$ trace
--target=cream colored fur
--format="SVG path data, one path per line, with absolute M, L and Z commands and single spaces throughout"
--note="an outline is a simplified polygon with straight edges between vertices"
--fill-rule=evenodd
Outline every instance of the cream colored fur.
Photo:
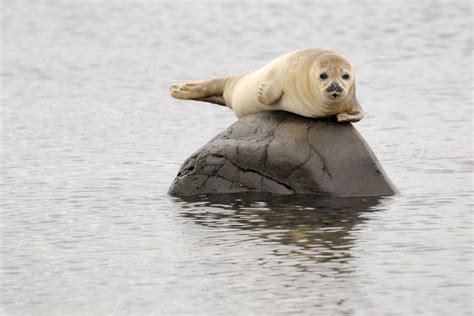
M 199 81 L 187 81 L 171 85 L 169 89 L 172 96 L 179 99 L 189 99 L 210 102 L 224 105 L 232 109 L 238 118 L 246 115 L 267 110 L 282 110 L 308 117 L 325 117 L 336 116 L 339 122 L 352 122 L 359 121 L 363 116 L 363 112 L 355 97 L 355 76 L 351 65 L 344 57 L 333 51 L 321 49 L 301 49 L 286 54 L 272 61 L 258 70 L 246 72 L 238 75 Z M 331 91 L 331 84 L 336 85 L 338 91 Z M 323 79 L 319 76 L 324 73 L 327 77 Z

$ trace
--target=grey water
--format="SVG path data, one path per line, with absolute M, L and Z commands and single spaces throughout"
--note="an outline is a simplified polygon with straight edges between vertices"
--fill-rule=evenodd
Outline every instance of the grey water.
M 469 315 L 473 312 L 473 230 L 472 4 L 468 1 L 110 1 L 31 1 L 3 0 L 2 4 L 1 73 L 1 240 L 0 315 Z M 357 74 L 357 94 L 367 116 L 356 125 L 401 193 L 394 197 L 344 199 L 301 196 L 282 197 L 265 195 L 205 196 L 192 199 L 172 198 L 165 193 L 184 159 L 237 119 L 230 110 L 211 104 L 170 99 L 166 86 L 183 79 L 205 79 L 257 68 L 281 54 L 303 47 L 327 47 L 341 52 L 352 62 Z

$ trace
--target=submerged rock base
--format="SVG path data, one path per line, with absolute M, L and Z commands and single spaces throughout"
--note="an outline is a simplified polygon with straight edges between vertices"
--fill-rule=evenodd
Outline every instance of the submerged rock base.
M 286 112 L 271 111 L 254 114 L 244 117 L 219 134 L 185 161 L 169 190 L 169 194 L 175 196 L 187 196 L 212 193 L 263 192 L 281 194 L 289 194 L 300 193 L 348 197 L 359 196 L 377 196 L 394 195 L 396 191 L 374 154 L 360 135 L 351 124 L 342 124 L 302 117 Z

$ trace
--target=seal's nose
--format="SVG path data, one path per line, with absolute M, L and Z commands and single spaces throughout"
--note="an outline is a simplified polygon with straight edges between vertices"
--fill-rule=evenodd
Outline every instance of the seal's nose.
M 336 92 L 342 92 L 343 90 L 343 89 L 339 84 L 337 81 L 333 81 L 327 88 L 326 91 L 329 92 L 335 91 Z

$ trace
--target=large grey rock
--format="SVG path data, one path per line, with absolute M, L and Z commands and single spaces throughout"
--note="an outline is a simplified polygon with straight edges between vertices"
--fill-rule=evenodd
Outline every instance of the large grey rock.
M 306 193 L 340 196 L 375 196 L 394 195 L 396 190 L 386 175 L 376 157 L 361 136 L 351 124 L 343 124 L 306 118 L 286 112 L 271 111 L 258 113 L 244 117 L 219 134 L 185 161 L 169 190 L 169 194 L 175 196 L 186 196 L 211 193 L 266 192 L 281 194 Z

